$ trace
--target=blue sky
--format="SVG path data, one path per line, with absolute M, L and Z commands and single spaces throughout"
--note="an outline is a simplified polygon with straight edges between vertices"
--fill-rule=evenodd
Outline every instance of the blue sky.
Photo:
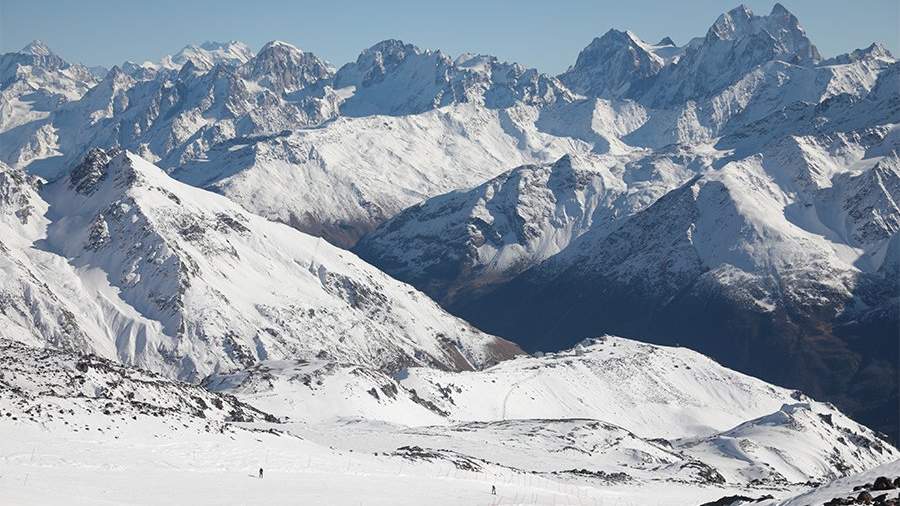
M 614 2 L 582 0 L 524 0 L 504 2 L 491 0 L 393 1 L 334 0 L 304 1 L 163 0 L 135 1 L 84 0 L 80 1 L 0 0 L 0 48 L 3 52 L 17 50 L 36 37 L 45 41 L 54 51 L 70 61 L 109 66 L 129 59 L 136 61 L 154 60 L 177 51 L 186 44 L 212 40 L 242 40 L 255 50 L 271 39 L 285 40 L 325 58 L 337 66 L 354 59 L 360 50 L 386 38 L 399 38 L 425 48 L 439 48 L 452 55 L 464 52 L 488 53 L 556 74 L 573 63 L 579 50 L 610 28 L 630 29 L 651 43 L 670 35 L 679 45 L 691 37 L 703 35 L 719 14 L 737 5 L 738 1 L 691 0 L 669 1 L 619 0 Z M 830 56 L 880 41 L 896 54 L 900 53 L 900 2 L 896 0 L 833 1 L 829 0 L 784 1 L 783 5 L 796 14 L 823 55 Z M 769 13 L 774 1 L 744 1 L 755 13 Z

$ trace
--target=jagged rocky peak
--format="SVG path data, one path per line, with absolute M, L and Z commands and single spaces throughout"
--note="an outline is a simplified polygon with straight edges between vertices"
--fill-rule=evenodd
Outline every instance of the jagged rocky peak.
M 633 84 L 656 75 L 667 62 L 666 55 L 655 54 L 656 47 L 646 43 L 630 31 L 623 31 L 611 29 L 602 36 L 594 39 L 578 56 L 575 65 L 560 76 L 560 80 L 574 91 L 587 96 L 620 97 L 627 94 Z M 663 45 L 667 48 L 673 48 L 674 43 Z
M 655 79 L 641 90 L 638 99 L 653 107 L 667 108 L 693 100 L 705 99 L 738 81 L 758 67 L 778 61 L 793 65 L 812 66 L 821 59 L 818 51 L 809 39 L 795 16 L 778 4 L 768 16 L 756 16 L 747 6 L 741 5 L 718 17 L 703 38 L 692 40 L 686 47 L 676 64 L 666 66 Z
M 341 105 L 341 112 L 350 116 L 384 114 L 397 116 L 415 114 L 439 107 L 460 103 L 480 103 L 490 108 L 506 108 L 516 104 L 541 105 L 561 100 L 571 100 L 574 96 L 558 80 L 517 64 L 504 62 L 493 56 L 464 53 L 455 59 L 439 50 L 422 50 L 415 46 L 396 39 L 390 39 L 378 43 L 362 52 L 355 62 L 346 64 L 337 72 L 334 82 L 335 88 L 355 87 L 355 94 Z
M 848 173 L 840 174 L 834 178 L 834 186 L 822 192 L 827 198 L 837 196 L 840 207 L 845 213 L 842 222 L 831 227 L 837 229 L 843 226 L 849 243 L 858 246 L 865 246 L 887 240 L 900 231 L 900 159 L 896 151 L 878 162 L 873 168 L 858 175 L 852 175 Z
M 352 86 L 367 86 L 382 81 L 388 74 L 402 63 L 407 57 L 423 54 L 423 51 L 413 44 L 409 44 L 397 39 L 388 39 L 379 42 L 361 52 L 356 61 L 342 66 L 335 76 L 335 87 Z
M 53 54 L 47 45 L 41 40 L 35 39 L 27 45 L 23 47 L 20 53 L 29 54 L 36 56 L 48 56 Z
M 333 70 L 325 61 L 320 59 L 312 53 L 303 51 L 293 45 L 286 42 L 276 40 L 265 44 L 258 53 L 241 67 L 242 72 L 247 78 L 259 81 L 263 85 L 278 93 L 289 93 L 298 91 L 322 80 L 333 78 Z
M 875 42 L 865 48 L 857 49 L 851 52 L 839 55 L 822 61 L 821 65 L 839 65 L 852 63 L 865 60 L 882 60 L 888 62 L 892 62 L 896 61 L 894 55 L 885 47 L 881 43 Z
M 115 65 L 108 71 L 99 84 L 86 92 L 84 101 L 89 103 L 95 100 L 100 100 L 100 102 L 107 103 L 116 95 L 126 93 L 140 80 L 153 78 L 158 74 L 155 70 L 144 67 L 129 67 L 126 63 L 126 67 L 122 67 Z
M 39 40 L 34 40 L 17 52 L 11 53 L 7 53 L 0 61 L 0 69 L 4 74 L 10 71 L 3 69 L 9 65 L 13 71 L 16 65 L 29 65 L 42 68 L 46 70 L 55 70 L 68 68 L 70 66 L 66 61 L 56 54 L 43 42 Z
M 723 41 L 736 41 L 750 37 L 767 39 L 771 39 L 773 56 L 786 58 L 793 63 L 814 63 L 821 59 L 819 52 L 806 35 L 797 18 L 779 3 L 776 3 L 768 16 L 756 16 L 748 7 L 743 4 L 719 16 L 707 33 L 706 42 Z

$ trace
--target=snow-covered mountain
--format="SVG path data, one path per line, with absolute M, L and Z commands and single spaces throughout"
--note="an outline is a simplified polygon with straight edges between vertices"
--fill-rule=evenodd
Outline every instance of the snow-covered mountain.
M 415 285 L 439 301 L 450 302 L 458 290 L 468 291 L 507 280 L 561 251 L 573 240 L 589 229 L 595 221 L 614 221 L 614 200 L 624 192 L 624 188 L 608 171 L 579 168 L 580 161 L 566 156 L 551 164 L 520 166 L 470 190 L 454 192 L 429 199 L 396 215 L 356 245 L 354 251 L 396 278 Z
M 163 59 L 162 66 L 179 69 L 189 62 L 196 68 L 209 70 L 215 66 L 221 64 L 232 66 L 239 66 L 252 59 L 254 55 L 251 49 L 244 43 L 237 41 L 219 42 L 207 41 L 199 45 L 187 45 L 174 55 Z
M 555 78 L 488 56 L 463 55 L 454 59 L 438 51 L 425 51 L 398 41 L 385 41 L 363 52 L 355 63 L 346 64 L 336 75 L 326 62 L 289 44 L 275 41 L 241 64 L 207 65 L 217 57 L 209 51 L 185 51 L 184 64 L 115 67 L 84 99 L 41 121 L 31 121 L 20 130 L 1 137 L 4 148 L 1 159 L 13 166 L 52 178 L 82 158 L 91 146 L 128 148 L 187 182 L 219 191 L 255 212 L 347 246 L 393 214 L 423 198 L 461 186 L 477 184 L 503 170 L 510 160 L 543 162 L 564 155 L 572 143 L 536 132 L 537 109 L 545 105 L 571 102 L 573 95 Z M 373 135 L 373 152 L 364 159 L 344 160 L 349 153 L 345 146 L 352 138 Z M 296 186 L 307 194 L 272 193 L 270 185 L 260 186 L 271 177 L 286 180 L 302 178 Z M 435 169 L 427 149 L 444 157 L 444 168 Z M 405 151 L 385 174 L 385 160 L 396 158 L 397 151 Z M 377 174 L 382 181 L 360 177 L 362 171 Z M 435 113 L 438 108 L 457 108 L 449 115 Z M 429 137 L 417 139 L 423 128 L 431 132 Z M 454 139 L 451 143 L 433 142 L 448 136 Z M 469 170 L 475 163 L 484 167 L 481 172 Z M 320 195 L 339 195 L 325 203 Z M 431 175 L 433 170 L 442 170 L 446 176 Z M 222 45 L 230 52 L 238 51 L 231 45 Z M 391 119 L 370 114 L 389 114 Z
M 604 330 L 670 343 L 678 342 L 704 351 L 741 370 L 831 398 L 847 408 L 871 412 L 871 423 L 891 431 L 890 407 L 896 398 L 895 366 L 881 352 L 895 348 L 897 288 L 884 260 L 898 232 L 900 188 L 896 154 L 859 161 L 855 170 L 832 175 L 830 187 L 819 189 L 809 181 L 819 170 L 836 167 L 796 156 L 797 152 L 775 149 L 700 175 L 623 221 L 614 231 L 594 226 L 566 249 L 487 294 L 456 303 L 456 311 L 484 329 L 519 340 L 528 349 L 551 349 Z M 863 387 L 882 394 L 860 398 L 857 389 Z M 790 145 L 808 149 L 812 146 L 796 138 Z M 862 347 L 851 345 L 859 339 L 868 344 Z
M 4 316 L 11 325 L 3 327 L 2 335 L 35 344 L 93 353 L 188 380 L 198 380 L 212 371 L 249 365 L 260 360 L 292 357 L 349 360 L 388 371 L 416 363 L 451 369 L 479 368 L 519 352 L 516 346 L 484 334 L 446 313 L 423 295 L 326 242 L 250 214 L 226 198 L 175 181 L 158 168 L 128 152 L 95 150 L 66 177 L 44 186 L 38 194 L 34 181 L 14 168 L 3 171 L 4 225 L 14 232 L 5 236 Z
M 158 63 L 125 63 L 102 74 L 62 60 L 39 42 L 0 58 L 0 333 L 0 360 L 15 364 L 14 382 L 0 375 L 0 434 L 23 434 L 10 460 L 0 459 L 0 479 L 25 460 L 28 444 L 61 449 L 35 458 L 41 481 L 73 485 L 58 462 L 92 465 L 77 440 L 83 425 L 103 429 L 98 455 L 124 470 L 187 486 L 198 440 L 232 458 L 203 458 L 221 492 L 272 451 L 276 472 L 313 487 L 347 478 L 367 496 L 387 482 L 392 505 L 400 490 L 441 491 L 446 503 L 481 503 L 488 480 L 523 481 L 515 503 L 581 502 L 586 497 L 615 502 L 693 504 L 729 495 L 785 497 L 822 482 L 897 459 L 896 450 L 830 405 L 729 370 L 695 353 L 609 338 L 561 352 L 512 360 L 520 348 L 446 313 L 410 283 L 477 325 L 532 349 L 557 351 L 605 331 L 700 350 L 732 368 L 827 399 L 871 428 L 897 435 L 897 339 L 900 260 L 900 63 L 880 44 L 823 60 L 796 18 L 779 4 L 762 17 L 741 6 L 721 15 L 704 35 L 679 46 L 668 38 L 652 45 L 630 31 L 612 30 L 588 44 L 568 71 L 555 77 L 486 55 L 449 55 L 396 40 L 379 42 L 339 68 L 287 42 L 272 41 L 255 54 L 239 42 L 190 45 Z M 176 449 L 156 455 L 151 438 L 170 438 Z M 29 502 L 35 492 L 17 483 L 14 498 Z M 399 470 L 370 483 L 372 466 Z M 276 502 L 296 499 L 296 488 L 273 492 Z M 172 378 L 235 394 L 225 398 Z M 232 496 L 205 497 L 210 502 L 239 501 Z M 376 268 L 333 244 L 352 248 Z M 38 423 L 60 432 L 52 439 Z
M 621 98 L 637 93 L 631 86 L 641 86 L 643 82 L 657 75 L 666 65 L 677 61 L 685 50 L 677 47 L 668 37 L 656 45 L 648 44 L 632 32 L 612 29 L 601 37 L 594 39 L 578 56 L 575 65 L 559 76 L 560 80 L 575 92 L 586 96 L 612 98 Z
M 0 133 L 43 119 L 65 103 L 78 100 L 89 89 L 98 83 L 96 77 L 86 68 L 80 65 L 71 65 L 54 53 L 41 41 L 35 40 L 19 51 L 0 55 Z
M 800 393 L 776 387 L 725 368 L 695 352 L 679 348 L 666 348 L 609 336 L 582 343 L 570 351 L 507 361 L 482 371 L 453 373 L 424 368 L 409 368 L 397 379 L 358 366 L 327 363 L 267 362 L 239 372 L 212 376 L 203 384 L 216 391 L 224 391 L 301 427 L 313 426 L 308 437 L 341 448 L 380 452 L 411 444 L 427 451 L 444 450 L 539 473 L 563 473 L 580 469 L 597 479 L 636 484 L 673 481 L 713 486 L 726 484 L 775 488 L 829 480 L 898 459 L 900 453 L 869 430 L 844 416 L 831 405 L 815 402 Z
M 807 37 L 797 18 L 777 2 L 768 16 L 756 16 L 745 6 L 741 5 L 720 16 L 708 31 L 702 41 L 693 42 L 686 47 L 684 54 L 673 65 L 667 66 L 641 96 L 642 100 L 656 107 L 704 98 L 744 78 L 747 73 L 757 67 L 776 61 L 798 66 L 813 65 L 821 59 L 817 49 Z
M 513 193 L 498 191 L 499 185 L 534 170 L 520 167 L 474 189 L 437 196 L 402 212 L 363 239 L 356 248 L 368 261 L 429 293 L 478 326 L 520 342 L 528 349 L 554 350 L 606 331 L 663 342 L 689 344 L 740 370 L 828 398 L 882 430 L 897 433 L 895 362 L 897 315 L 892 248 L 900 196 L 894 169 L 900 147 L 896 126 L 900 121 L 900 68 L 892 55 L 877 44 L 823 61 L 794 16 L 777 4 L 768 16 L 756 16 L 743 6 L 722 15 L 704 37 L 663 55 L 630 32 L 611 32 L 593 42 L 560 80 L 588 98 L 541 108 L 537 128 L 558 138 L 576 138 L 591 144 L 590 154 L 571 149 L 589 181 L 590 200 L 573 180 L 534 178 Z
M 651 45 L 630 31 L 612 31 L 592 42 L 559 79 L 487 56 L 450 56 L 392 39 L 377 44 L 335 72 L 326 62 L 285 42 L 271 42 L 252 57 L 240 43 L 209 44 L 187 49 L 173 66 L 117 67 L 79 99 L 0 134 L 0 158 L 13 168 L 44 176 L 64 174 L 94 146 L 126 148 L 150 160 L 181 181 L 221 193 L 249 211 L 348 247 L 389 219 L 358 248 L 368 260 L 461 310 L 481 325 L 511 333 L 528 326 L 524 340 L 563 339 L 548 346 L 558 348 L 607 328 L 580 324 L 601 321 L 587 294 L 600 290 L 618 306 L 645 293 L 676 317 L 692 338 L 707 335 L 697 346 L 739 368 L 759 374 L 744 347 L 766 341 L 750 335 L 818 336 L 823 325 L 840 327 L 800 353 L 809 367 L 783 368 L 770 379 L 808 388 L 857 413 L 855 406 L 887 405 L 875 395 L 846 394 L 849 382 L 833 378 L 850 375 L 867 391 L 877 392 L 885 365 L 866 349 L 846 345 L 874 334 L 879 347 L 894 319 L 890 242 L 894 232 L 892 172 L 879 163 L 897 149 L 900 64 L 879 44 L 823 60 L 795 17 L 778 4 L 760 17 L 742 6 L 721 15 L 704 35 L 679 47 L 667 39 Z M 736 342 L 694 330 L 709 318 L 678 317 L 675 303 L 708 304 L 722 299 L 744 322 Z M 500 298 L 484 304 L 458 297 L 528 278 L 517 295 L 536 302 L 510 308 Z M 538 303 L 536 293 L 548 294 L 563 291 L 559 304 L 576 296 L 589 307 L 529 325 L 555 305 Z M 630 335 L 670 333 L 664 323 L 644 317 L 639 327 L 610 327 Z M 563 178 L 554 163 L 569 154 L 579 177 Z M 652 220 L 657 236 L 621 227 Z M 668 194 L 675 209 L 651 211 L 650 206 Z M 615 322 L 639 316 L 627 308 L 609 313 Z M 617 266 L 609 262 L 622 251 L 642 252 Z M 444 196 L 394 216 L 432 196 L 463 188 L 471 190 Z M 836 346 L 838 361 L 849 365 L 850 373 L 825 360 Z M 692 202 L 689 187 L 720 203 Z M 702 224 L 728 227 L 705 235 L 693 233 Z M 571 333 L 541 331 L 559 319 Z M 590 276 L 578 279 L 571 264 L 579 263 Z M 591 285 L 579 296 L 572 286 Z
M 344 65 L 335 76 L 334 88 L 353 87 L 352 96 L 341 105 L 341 113 L 352 116 L 389 115 L 393 116 L 415 114 L 451 104 L 475 102 L 490 108 L 506 108 L 518 103 L 537 105 L 552 103 L 558 100 L 571 101 L 573 96 L 557 79 L 516 64 L 502 62 L 493 56 L 464 54 L 454 59 L 440 51 L 424 50 L 399 40 L 385 40 L 363 51 L 355 62 Z

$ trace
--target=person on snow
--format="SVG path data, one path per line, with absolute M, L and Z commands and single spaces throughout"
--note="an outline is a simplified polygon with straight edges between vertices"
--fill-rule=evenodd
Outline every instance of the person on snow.
M 263 470 L 264 469 L 260 468 L 258 473 L 259 479 L 262 479 L 263 477 Z
M 491 491 L 492 495 L 496 495 L 496 486 L 494 485 L 492 485 L 492 489 Z

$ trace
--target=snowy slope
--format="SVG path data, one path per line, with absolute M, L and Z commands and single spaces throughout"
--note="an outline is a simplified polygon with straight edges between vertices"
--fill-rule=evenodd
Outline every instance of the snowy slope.
M 78 276 L 63 258 L 46 250 L 38 244 L 45 236 L 49 222 L 45 216 L 49 205 L 38 194 L 41 184 L 40 180 L 19 170 L 0 164 L 0 268 L 0 335 L 34 345 L 44 344 L 63 349 L 74 350 L 91 349 L 91 336 L 101 334 L 106 328 L 97 316 L 101 312 L 98 304 L 92 303 Z
M 518 377 L 513 388 L 540 396 L 541 383 L 562 394 L 573 388 L 585 395 L 607 388 L 621 406 L 595 404 L 596 413 L 613 414 L 630 399 L 655 412 L 644 419 L 632 409 L 620 421 L 641 421 L 655 432 L 696 430 L 683 416 L 697 400 L 722 412 L 714 418 L 721 424 L 788 399 L 785 406 L 728 430 L 682 440 L 648 439 L 614 423 L 592 419 L 499 419 L 414 426 L 378 422 L 366 408 L 362 417 L 327 420 L 318 411 L 365 405 L 340 403 L 341 385 L 354 391 L 364 383 L 351 384 L 329 371 L 350 370 L 321 363 L 270 362 L 233 375 L 220 375 L 213 380 L 238 396 L 212 392 L 95 357 L 83 357 L 4 341 L 0 347 L 0 362 L 5 364 L 0 381 L 0 431 L 5 437 L 0 467 L 5 496 L 18 504 L 55 502 L 65 493 L 72 504 L 95 503 L 98 497 L 141 504 L 160 501 L 155 491 L 137 496 L 128 490 L 138 480 L 164 480 L 170 493 L 199 504 L 226 504 L 287 499 L 352 504 L 364 493 L 375 504 L 415 504 L 426 496 L 440 504 L 477 503 L 485 499 L 516 504 L 607 502 L 691 505 L 729 495 L 787 497 L 809 489 L 808 481 L 840 476 L 896 460 L 897 451 L 830 407 L 728 370 L 689 350 L 657 347 L 608 336 L 567 353 L 509 361 L 482 372 L 438 373 L 452 383 L 433 399 L 461 402 L 471 386 L 482 393 L 469 404 L 503 402 L 500 389 L 486 387 Z M 400 388 L 436 379 L 435 370 L 412 368 Z M 289 416 L 287 424 L 277 419 L 306 405 L 310 417 Z M 302 387 L 319 393 L 321 400 L 297 395 Z M 568 387 L 553 379 L 569 375 L 579 380 Z M 593 376 L 572 376 L 578 368 L 594 368 Z M 265 470 L 264 486 L 254 478 L 259 467 Z M 644 398 L 644 391 L 657 392 L 656 400 Z M 359 382 L 376 377 L 357 372 Z M 496 498 L 489 496 L 492 484 L 499 490 Z M 263 404 L 282 411 L 259 410 Z M 428 421 L 409 417 L 413 425 Z M 658 379 L 670 386 L 661 390 Z
M 423 399 L 389 374 L 358 365 L 320 360 L 304 360 L 276 361 L 268 360 L 245 369 L 210 375 L 202 383 L 208 390 L 235 394 L 261 408 L 270 410 L 286 421 L 297 421 L 316 424 L 345 419 L 371 420 L 402 425 L 434 425 L 447 423 L 447 414 L 427 399 Z
M 709 435 L 778 410 L 781 405 L 802 401 L 802 395 L 727 369 L 697 353 L 686 349 L 662 347 L 614 337 L 606 337 L 583 343 L 572 350 L 538 357 L 521 357 L 475 373 L 447 373 L 430 368 L 410 367 L 395 377 L 376 375 L 356 365 L 269 362 L 233 373 L 217 374 L 203 384 L 214 390 L 229 391 L 274 413 L 290 415 L 297 420 L 316 421 L 356 417 L 408 424 L 444 424 L 456 421 L 496 421 L 514 419 L 598 419 L 626 428 L 645 438 Z M 327 398 L 329 392 L 342 392 L 358 399 L 348 404 L 335 403 L 303 411 L 311 396 Z M 403 410 L 412 414 L 406 422 L 391 410 Z M 394 391 L 394 395 L 383 396 L 384 391 Z M 375 387 L 378 397 L 367 391 Z M 423 402 L 408 402 L 411 396 Z M 429 412 L 425 419 L 419 414 Z
M 388 370 L 418 363 L 452 369 L 479 368 L 518 352 L 514 345 L 484 334 L 439 309 L 437 305 L 409 287 L 395 281 L 351 255 L 324 242 L 250 214 L 226 198 L 173 181 L 163 171 L 131 153 L 95 151 L 67 177 L 43 188 L 47 218 L 46 231 L 14 245 L 28 251 L 35 244 L 55 257 L 70 289 L 90 310 L 79 308 L 71 311 L 95 325 L 84 327 L 84 338 L 68 346 L 189 380 L 198 380 L 214 370 L 235 368 L 270 358 L 338 358 Z M 23 269 L 12 273 L 23 292 L 11 309 L 24 316 L 19 329 L 4 329 L 4 333 L 51 345 L 60 331 L 37 310 L 45 304 L 57 311 L 55 279 L 39 298 L 29 286 L 57 273 Z M 34 295 L 40 305 L 26 302 Z
M 604 155 L 593 152 L 595 144 L 606 143 L 596 138 L 583 139 L 550 135 L 542 132 L 536 124 L 543 113 L 533 106 L 520 105 L 502 110 L 486 108 L 476 104 L 459 104 L 408 116 L 339 117 L 325 127 L 299 130 L 263 139 L 237 140 L 209 151 L 205 160 L 185 164 L 173 173 L 176 178 L 192 184 L 206 186 L 235 200 L 254 212 L 347 247 L 352 246 L 361 236 L 404 208 L 431 196 L 455 189 L 475 186 L 515 165 L 552 162 L 568 152 L 575 152 L 596 160 Z M 273 191 L 272 181 L 278 181 L 283 191 Z
M 870 430 L 851 420 L 829 405 L 811 401 L 783 405 L 777 412 L 747 422 L 711 437 L 678 441 L 675 446 L 714 467 L 729 482 L 777 482 L 798 483 L 810 481 L 819 483 L 850 474 L 859 473 L 900 458 L 900 452 L 880 439 Z
M 506 361 L 484 371 L 451 373 L 413 367 L 394 378 L 358 366 L 319 362 L 307 363 L 267 362 L 235 373 L 214 375 L 203 383 L 209 388 L 230 393 L 287 421 L 310 440 L 342 449 L 378 453 L 411 446 L 421 453 L 449 451 L 527 471 L 565 477 L 582 477 L 634 486 L 673 481 L 704 486 L 748 486 L 778 490 L 862 471 L 900 457 L 900 452 L 830 406 L 727 369 L 690 350 L 647 345 L 611 336 L 587 342 L 568 352 Z
M 4 443 L 0 464 L 1 497 L 16 504 L 95 504 L 100 501 L 154 504 L 177 497 L 192 504 L 234 504 L 301 501 L 313 503 L 356 504 L 365 496 L 367 504 L 420 504 L 423 497 L 436 504 L 577 504 L 592 503 L 692 505 L 730 495 L 786 497 L 808 489 L 805 485 L 763 480 L 750 484 L 742 479 L 725 481 L 716 468 L 664 440 L 646 440 L 622 427 L 596 420 L 519 420 L 461 423 L 448 426 L 405 427 L 362 420 L 311 424 L 277 422 L 275 417 L 229 395 L 218 394 L 94 357 L 82 357 L 5 341 L 0 344 L 0 360 L 4 365 L 0 381 L 0 430 Z M 804 427 L 793 427 L 793 434 L 770 433 L 777 438 L 802 436 L 815 445 L 806 448 L 805 456 L 819 455 L 815 431 L 807 434 Z M 623 340 L 609 338 L 624 355 L 647 347 Z M 685 351 L 660 349 L 659 353 L 679 355 L 696 365 L 703 357 Z M 852 440 L 860 445 L 856 461 L 871 465 L 862 438 Z M 302 373 L 302 369 L 289 367 L 271 370 L 276 375 Z M 135 493 L 147 480 L 167 485 Z M 257 469 L 264 468 L 264 479 L 257 478 Z
M 427 369 L 413 369 L 401 383 L 429 399 L 459 420 L 492 420 L 542 418 L 585 418 L 598 419 L 624 427 L 641 436 L 649 438 L 708 434 L 773 411 L 784 403 L 795 402 L 794 393 L 727 369 L 707 358 L 687 349 L 661 347 L 615 337 L 605 337 L 568 351 L 509 361 L 476 374 L 447 374 Z

